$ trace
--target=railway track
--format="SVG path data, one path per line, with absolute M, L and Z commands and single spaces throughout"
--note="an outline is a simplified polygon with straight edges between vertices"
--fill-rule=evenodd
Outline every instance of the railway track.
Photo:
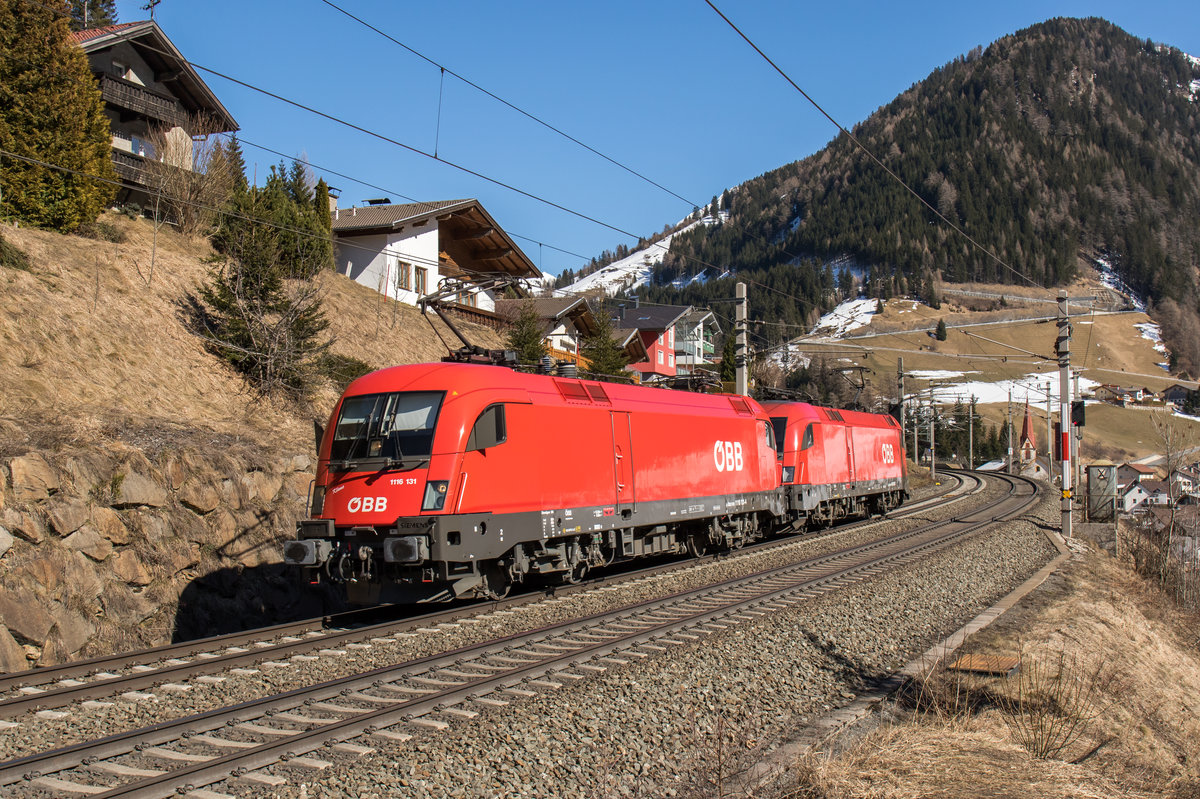
M 320 653 L 359 642 L 432 628 L 485 612 L 507 609 L 543 599 L 544 592 L 539 591 L 495 601 L 473 603 L 381 623 L 361 624 L 361 614 L 348 613 L 301 621 L 22 672 L 0 675 L 0 719 L 12 719 L 32 711 L 56 709 L 77 703 L 144 691 L 160 685 L 171 685 L 200 676 Z M 904 519 L 934 506 L 959 501 L 982 489 L 981 480 L 970 473 L 952 474 L 957 483 L 938 496 L 911 503 L 889 515 L 889 519 Z M 593 589 L 604 584 L 644 578 L 694 566 L 696 561 L 685 560 L 594 578 L 577 585 L 556 587 L 552 592 L 557 596 Z M 741 549 L 743 553 L 765 551 L 794 542 L 792 538 L 767 540 Z M 879 521 L 869 520 L 839 526 L 825 535 L 838 535 Z
M 263 787 L 282 779 L 260 770 L 279 762 L 321 768 L 318 750 L 350 757 L 370 749 L 371 736 L 403 740 L 424 728 L 439 728 L 561 685 L 716 634 L 730 626 L 771 613 L 907 563 L 955 543 L 998 520 L 1018 517 L 1037 501 L 1036 487 L 1021 478 L 996 476 L 1009 485 L 1009 494 L 950 520 L 935 522 L 875 541 L 705 587 L 634 603 L 609 612 L 570 620 L 416 660 L 324 682 L 320 684 L 0 764 L 0 787 L 14 795 L 74 795 L 164 797 L 180 793 L 213 797 L 204 787 L 236 776 Z

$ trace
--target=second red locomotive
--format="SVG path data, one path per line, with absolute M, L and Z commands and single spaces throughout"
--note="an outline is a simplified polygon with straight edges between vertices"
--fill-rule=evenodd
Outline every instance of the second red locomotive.
M 646 555 L 738 547 L 786 524 L 885 510 L 898 504 L 904 493 L 903 451 L 898 428 L 879 415 L 822 409 L 801 403 L 776 403 L 765 409 L 747 396 L 702 394 L 521 373 L 506 368 L 457 363 L 432 363 L 378 370 L 353 382 L 335 409 L 321 443 L 310 518 L 299 523 L 297 539 L 285 544 L 284 561 L 305 568 L 311 581 L 345 582 L 348 599 L 356 603 L 432 601 L 467 596 L 497 597 L 534 575 L 576 582 L 593 567 Z

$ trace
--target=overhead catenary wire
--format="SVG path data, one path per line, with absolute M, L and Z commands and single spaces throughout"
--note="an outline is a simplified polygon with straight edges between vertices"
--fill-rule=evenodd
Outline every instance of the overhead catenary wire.
M 714 4 L 713 0 L 703 1 L 765 61 L 821 114 L 828 120 L 873 162 L 881 168 L 894 180 L 945 224 L 969 242 L 974 247 L 1004 268 L 1034 286 L 1038 284 L 977 241 L 944 215 L 875 155 L 807 93 L 726 15 Z
M 376 33 L 431 65 L 438 67 L 443 75 L 448 74 L 505 106 L 640 179 L 691 206 L 698 207 L 699 203 L 694 202 L 650 178 L 644 174 L 620 162 L 537 116 L 523 109 L 400 41 L 372 24 L 342 8 L 329 0 L 320 0 L 326 5 Z
M 376 189 L 390 196 L 394 195 L 415 204 L 429 204 L 423 201 L 410 197 L 395 189 L 381 186 L 310 161 L 292 156 L 264 145 L 247 140 L 233 133 L 219 133 L 222 137 L 271 153 L 296 163 L 304 163 L 324 174 L 334 175 L 368 188 Z M 584 260 L 589 260 L 590 257 L 544 242 L 532 237 L 505 230 L 510 236 L 534 243 L 549 249 Z
M 86 178 L 120 188 L 142 191 L 151 196 L 156 196 L 223 216 L 240 220 L 308 238 L 331 241 L 330 237 L 307 230 L 281 225 L 272 221 L 193 201 L 170 198 L 162 191 L 148 191 L 146 187 L 104 177 L 0 149 L 0 157 L 8 157 L 58 171 Z M 384 249 L 383 254 L 402 256 L 411 263 L 438 266 L 438 262 L 422 257 Z M 339 246 L 355 249 L 371 253 L 377 253 L 382 251 L 346 242 L 339 242 Z M 496 274 L 485 272 L 475 272 L 474 274 Z

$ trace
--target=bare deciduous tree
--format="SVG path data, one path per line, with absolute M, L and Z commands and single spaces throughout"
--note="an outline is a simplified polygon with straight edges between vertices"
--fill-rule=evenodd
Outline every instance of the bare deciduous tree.
M 241 177 L 227 155 L 227 148 L 218 131 L 219 123 L 207 116 L 198 116 L 189 121 L 190 136 L 182 127 L 158 128 L 152 131 L 149 138 L 154 150 L 154 157 L 146 160 L 147 182 L 155 202 L 156 218 L 160 210 L 166 210 L 182 234 L 189 237 L 206 234 L 213 229 L 221 211 L 225 207 Z

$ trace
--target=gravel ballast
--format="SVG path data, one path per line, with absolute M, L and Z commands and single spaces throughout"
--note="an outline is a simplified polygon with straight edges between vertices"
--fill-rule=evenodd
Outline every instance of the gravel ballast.
M 1057 521 L 1057 507 L 1046 498 L 1024 520 L 1010 523 L 913 564 L 693 643 L 673 647 L 661 656 L 610 669 L 598 677 L 563 687 L 398 745 L 375 737 L 360 739 L 379 750 L 356 760 L 343 760 L 318 775 L 286 766 L 272 768 L 290 782 L 274 790 L 277 796 L 466 796 L 531 797 L 687 794 L 688 787 L 755 760 L 799 730 L 815 716 L 848 701 L 861 686 L 900 667 L 1012 589 L 1056 554 L 1042 529 Z M 218 790 L 250 796 L 251 787 L 234 781 L 220 786 Z
M 622 583 L 480 616 L 481 622 L 441 626 L 437 631 L 374 642 L 367 648 L 343 648 L 343 654 L 324 655 L 315 660 L 285 661 L 286 666 L 259 665 L 256 669 L 225 671 L 218 680 L 188 680 L 185 690 L 154 690 L 152 698 L 130 699 L 114 697 L 36 716 L 32 713 L 20 719 L 17 727 L 0 731 L 0 759 L 6 760 L 214 709 L 376 668 L 416 659 L 506 635 L 596 613 L 817 556 L 913 528 L 936 519 L 944 519 L 1001 495 L 1004 489 L 994 488 L 952 504 L 936 505 L 906 519 L 886 520 L 866 527 L 798 538 L 781 548 L 700 561 L 690 568 Z M 919 492 L 914 501 L 935 491 L 931 486 Z

